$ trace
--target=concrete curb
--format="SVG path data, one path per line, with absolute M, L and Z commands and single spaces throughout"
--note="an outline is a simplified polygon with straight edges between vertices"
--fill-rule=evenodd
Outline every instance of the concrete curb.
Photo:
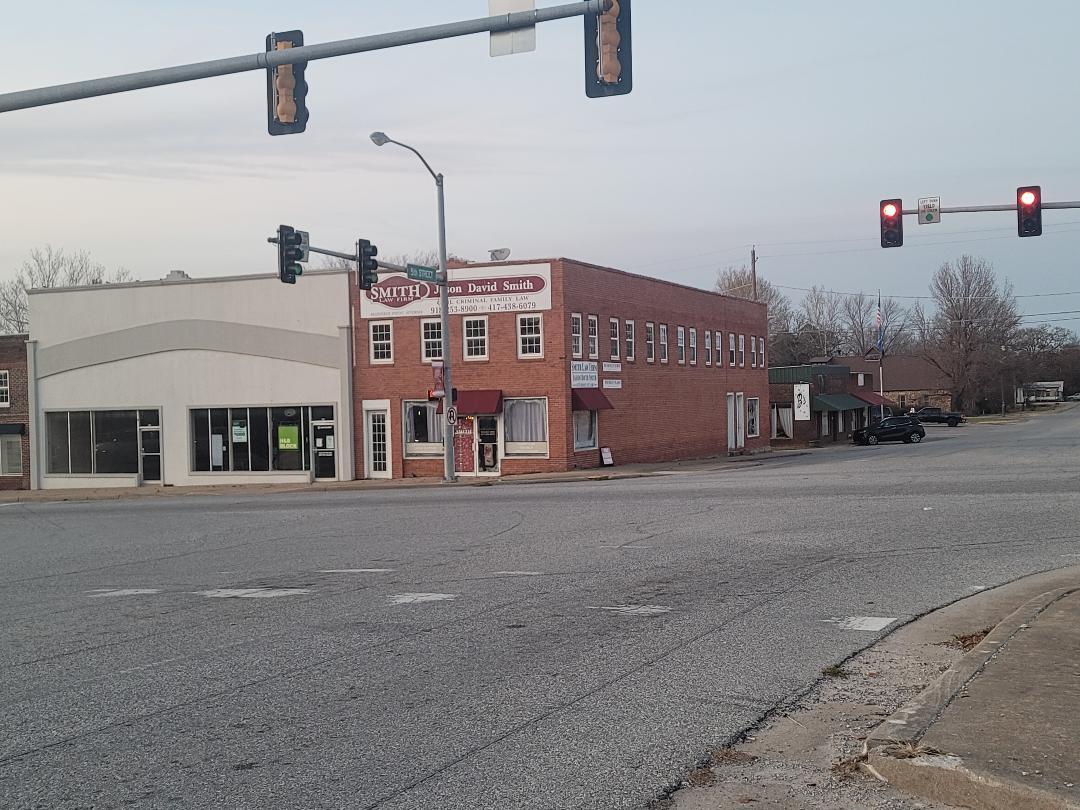
M 910 755 L 923 737 L 951 703 L 1008 644 L 1015 635 L 1022 631 L 1044 611 L 1063 598 L 1080 590 L 1080 585 L 1048 591 L 1032 598 L 992 629 L 983 641 L 913 700 L 890 716 L 867 737 L 863 750 L 865 757 L 864 768 L 877 778 L 904 790 L 944 803 L 996 810 L 1080 810 L 1079 805 L 1035 787 L 968 767 L 960 758 L 947 755 Z

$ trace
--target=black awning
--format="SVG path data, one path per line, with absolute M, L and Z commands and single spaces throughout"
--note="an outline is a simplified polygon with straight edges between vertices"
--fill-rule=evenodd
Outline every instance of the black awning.
M 16 423 L 12 423 L 8 424 L 0 424 L 0 435 L 24 435 L 26 432 L 26 427 L 24 424 Z

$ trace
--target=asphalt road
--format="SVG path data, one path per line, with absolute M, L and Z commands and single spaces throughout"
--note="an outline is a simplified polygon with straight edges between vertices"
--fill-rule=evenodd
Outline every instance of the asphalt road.
M 837 448 L 794 459 L 624 481 L 252 497 L 201 497 L 0 506 L 0 807 L 369 808 L 394 809 L 639 808 L 703 755 L 815 680 L 821 668 L 871 644 L 889 628 L 980 589 L 1080 560 L 1080 408 L 1017 425 L 930 427 L 924 444 Z

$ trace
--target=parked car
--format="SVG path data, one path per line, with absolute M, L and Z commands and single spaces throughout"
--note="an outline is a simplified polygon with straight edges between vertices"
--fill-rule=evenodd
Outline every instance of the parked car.
M 902 441 L 906 443 L 919 443 L 925 436 L 925 429 L 916 417 L 909 415 L 888 417 L 873 425 L 853 431 L 852 438 L 855 443 L 866 445 L 875 445 L 882 441 Z
M 913 413 L 907 415 L 914 416 L 922 423 L 933 423 L 946 424 L 950 427 L 955 427 L 965 420 L 962 413 L 948 411 L 938 407 L 923 407 Z

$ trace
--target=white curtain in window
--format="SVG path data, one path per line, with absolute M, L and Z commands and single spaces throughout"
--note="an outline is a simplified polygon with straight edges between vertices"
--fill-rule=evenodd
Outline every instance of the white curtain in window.
M 778 407 L 777 411 L 780 427 L 783 432 L 785 438 L 789 438 L 793 437 L 793 408 L 789 406 L 785 407 Z
M 21 475 L 22 469 L 21 435 L 5 435 L 0 437 L 0 475 Z
M 591 449 L 596 448 L 596 435 L 597 415 L 596 411 L 574 411 L 573 415 L 574 421 L 574 441 L 576 450 Z
M 547 436 L 546 430 L 547 426 L 546 401 L 542 399 L 518 399 L 504 401 L 504 422 L 506 442 L 547 442 Z

